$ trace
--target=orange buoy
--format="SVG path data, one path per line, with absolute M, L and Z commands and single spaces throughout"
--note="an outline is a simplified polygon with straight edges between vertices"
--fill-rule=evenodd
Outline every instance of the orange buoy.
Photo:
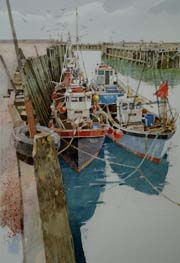
M 57 98 L 57 94 L 56 91 L 53 91 L 52 96 L 51 94 L 51 99 L 54 100 Z
M 109 127 L 107 132 L 108 134 L 112 134 L 113 132 L 113 128 L 111 127 Z
M 112 136 L 113 134 L 113 139 L 116 140 L 121 139 L 123 136 L 123 132 L 119 130 L 114 130 Z
M 83 87 L 79 86 L 81 87 L 73 87 L 72 90 L 73 93 L 84 92 L 85 91 Z
M 57 110 L 61 113 L 65 113 L 66 111 L 66 107 L 64 106 L 63 105 L 61 102 L 57 105 Z

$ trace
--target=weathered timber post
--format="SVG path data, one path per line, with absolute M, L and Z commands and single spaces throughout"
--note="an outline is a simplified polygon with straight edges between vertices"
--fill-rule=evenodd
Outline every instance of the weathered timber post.
M 21 59 L 19 51 L 18 42 L 15 29 L 14 24 L 13 18 L 11 10 L 10 1 L 8 0 L 6 0 L 7 7 L 9 19 L 12 33 L 13 36 L 13 40 L 15 48 L 16 56 L 17 56 L 18 68 L 20 70 L 22 66 Z
M 75 263 L 74 249 L 69 223 L 68 218 L 68 214 L 61 173 L 58 160 L 56 151 L 52 144 L 52 140 L 50 136 L 41 134 L 35 136 L 33 153 L 34 159 L 34 165 L 35 175 L 37 187 L 37 192 L 39 203 L 40 211 L 40 215 L 42 223 L 42 228 L 44 244 L 45 251 L 46 263 Z
M 16 89 L 16 88 L 12 79 L 9 71 L 5 61 L 2 55 L 0 55 L 0 59 L 1 61 L 7 76 L 12 86 L 12 89 L 8 89 L 8 93 L 9 95 L 11 91 Z

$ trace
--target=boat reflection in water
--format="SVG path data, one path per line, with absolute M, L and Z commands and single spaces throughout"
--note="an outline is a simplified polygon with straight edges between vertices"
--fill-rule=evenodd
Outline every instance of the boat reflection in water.
M 158 164 L 145 159 L 145 161 L 139 157 L 135 155 L 130 153 L 124 149 L 119 147 L 107 138 L 104 148 L 108 154 L 107 159 L 114 174 L 118 175 L 119 179 L 119 185 L 127 185 L 133 188 L 138 191 L 142 192 L 149 195 L 158 195 L 163 189 L 166 183 L 166 177 L 168 172 L 168 168 L 169 164 L 167 158 L 167 154 Z M 123 167 L 119 164 L 127 165 L 127 167 Z M 113 153 L 117 153 L 114 156 Z
M 93 215 L 97 204 L 100 203 L 99 200 L 100 194 L 104 191 L 105 183 L 100 184 L 97 182 L 101 181 L 105 181 L 104 167 L 104 163 L 99 160 L 95 160 L 87 167 L 80 173 L 78 173 L 71 169 L 65 162 L 60 159 L 61 169 L 62 169 L 63 179 L 69 212 L 70 224 L 74 242 L 76 258 L 76 263 L 82 263 L 86 262 L 83 250 L 82 242 L 81 237 L 81 226 L 85 224 Z M 100 158 L 104 159 L 104 154 L 102 149 L 99 156 Z
M 98 204 L 99 205 L 104 205 L 104 203 L 100 201 L 100 194 L 104 192 L 106 185 L 111 186 L 122 187 L 122 185 L 127 185 L 139 191 L 149 195 L 157 195 L 162 191 L 165 184 L 168 170 L 168 161 L 164 159 L 158 164 L 145 160 L 140 168 L 141 172 L 135 171 L 132 167 L 137 167 L 142 161 L 142 159 L 134 155 L 119 147 L 107 138 L 99 156 L 101 158 L 105 161 L 95 160 L 86 168 L 81 173 L 77 173 L 68 166 L 64 161 L 60 160 L 68 207 L 71 227 L 74 241 L 76 257 L 76 262 L 81 263 L 86 262 L 81 238 L 81 228 L 93 215 Z M 127 180 L 123 180 L 130 174 L 133 174 Z M 118 164 L 128 165 L 131 167 L 124 167 Z M 151 182 L 155 188 L 154 188 L 148 183 Z M 147 178 L 148 182 L 144 179 Z M 110 169 L 107 168 L 109 165 Z

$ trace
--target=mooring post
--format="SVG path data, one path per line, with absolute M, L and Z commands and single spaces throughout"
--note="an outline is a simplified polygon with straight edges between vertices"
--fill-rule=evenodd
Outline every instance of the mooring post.
M 20 56 L 18 42 L 16 33 L 14 23 L 12 14 L 11 10 L 10 1 L 8 0 L 6 0 L 6 2 L 8 13 L 10 24 L 13 37 L 14 44 L 15 48 L 16 56 L 17 56 L 18 68 L 20 70 L 22 66 L 21 58 Z
M 42 227 L 44 244 L 46 260 L 46 263 L 75 263 L 74 248 L 69 224 L 68 215 L 64 190 L 61 172 L 57 156 L 57 153 L 55 149 L 52 145 L 52 139 L 49 135 L 37 134 L 34 139 L 34 147 L 33 151 L 34 161 L 34 168 L 37 187 L 37 192 L 39 203 L 40 211 L 40 215 L 42 223 Z
M 2 55 L 0 55 L 0 59 L 1 61 L 7 76 L 12 86 L 12 89 L 8 89 L 8 93 L 9 95 L 11 91 L 14 90 L 15 92 L 16 88 L 12 79 L 9 71 L 5 61 Z

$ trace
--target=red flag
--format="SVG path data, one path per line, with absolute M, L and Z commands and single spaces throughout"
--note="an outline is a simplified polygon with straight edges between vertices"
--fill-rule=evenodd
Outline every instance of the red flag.
M 160 86 L 158 90 L 156 91 L 155 95 L 162 98 L 166 98 L 168 95 L 168 82 L 166 81 L 164 81 Z

